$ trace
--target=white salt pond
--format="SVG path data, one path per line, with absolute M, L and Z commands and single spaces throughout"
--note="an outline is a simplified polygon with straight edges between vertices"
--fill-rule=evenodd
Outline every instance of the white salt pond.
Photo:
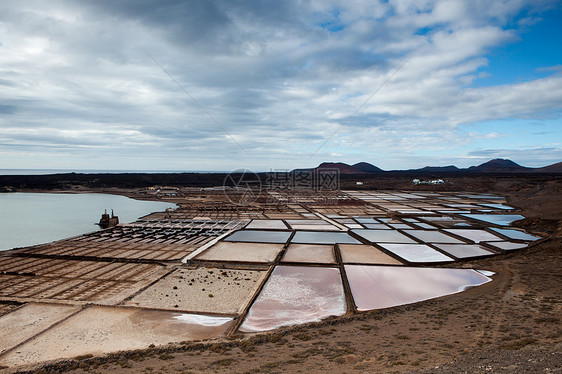
M 487 241 L 502 241 L 503 239 L 484 230 L 478 229 L 446 229 L 447 232 L 466 238 L 473 241 L 477 243 Z
M 442 250 L 459 259 L 471 258 L 487 256 L 494 255 L 494 253 L 488 250 L 484 247 L 480 245 L 474 244 L 435 244 L 435 246 Z
M 455 260 L 424 244 L 407 244 L 385 243 L 381 243 L 380 246 L 411 263 L 433 263 L 452 262 Z

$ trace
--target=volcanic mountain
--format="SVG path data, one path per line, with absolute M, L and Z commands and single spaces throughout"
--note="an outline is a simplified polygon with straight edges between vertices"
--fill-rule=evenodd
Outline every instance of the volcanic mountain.
M 453 165 L 448 165 L 450 166 L 427 166 L 420 169 L 415 169 L 410 171 L 423 172 L 456 172 L 462 170 Z
M 472 166 L 468 168 L 464 169 L 459 168 L 453 165 L 445 166 L 427 166 L 419 169 L 399 170 L 394 170 L 391 172 L 422 173 L 514 173 L 562 173 L 562 162 L 539 168 L 531 168 L 522 166 L 508 159 L 494 159 L 476 166 Z M 330 170 L 339 170 L 339 174 L 364 174 L 385 173 L 385 171 L 367 162 L 361 162 L 351 165 L 340 162 L 323 162 L 317 168 L 297 169 L 293 171 L 305 170 L 307 171 Z
M 347 164 L 339 162 L 333 163 L 335 162 L 325 162 L 321 164 L 314 170 L 320 171 L 323 170 L 331 170 L 338 169 L 340 174 L 361 174 L 365 172 L 353 166 L 351 166 Z
M 510 160 L 506 159 L 494 159 L 487 162 L 477 166 L 472 166 L 465 170 L 472 172 L 497 173 L 516 172 L 523 172 L 530 171 L 531 168 L 524 167 Z
M 370 173 L 374 173 L 383 172 L 383 170 L 369 163 L 365 162 L 360 162 L 353 165 L 351 166 L 361 171 Z

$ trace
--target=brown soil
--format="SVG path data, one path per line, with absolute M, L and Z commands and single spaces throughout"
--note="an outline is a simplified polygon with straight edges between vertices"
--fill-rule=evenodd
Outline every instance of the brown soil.
M 456 266 L 497 271 L 493 282 L 456 294 L 416 304 L 331 319 L 320 323 L 277 330 L 269 334 L 243 335 L 207 342 L 190 342 L 146 350 L 126 352 L 98 357 L 82 357 L 76 360 L 56 363 L 42 368 L 42 372 L 102 373 L 295 372 L 418 372 L 425 373 L 562 372 L 562 305 L 561 301 L 562 207 L 561 181 L 556 179 L 540 185 L 512 182 L 501 185 L 495 184 L 488 192 L 504 194 L 509 197 L 509 203 L 522 209 L 526 219 L 516 224 L 532 232 L 550 237 L 526 249 L 502 256 L 461 263 Z

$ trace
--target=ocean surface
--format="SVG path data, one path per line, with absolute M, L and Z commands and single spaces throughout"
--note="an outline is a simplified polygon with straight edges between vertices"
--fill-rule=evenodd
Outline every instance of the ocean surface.
M 122 224 L 132 222 L 145 215 L 158 211 L 163 211 L 169 207 L 176 208 L 175 204 L 160 202 L 134 200 L 123 196 L 104 194 L 62 194 L 40 193 L 0 193 L 0 251 L 14 248 L 46 243 L 98 230 L 97 223 L 105 209 L 111 214 L 112 208 Z

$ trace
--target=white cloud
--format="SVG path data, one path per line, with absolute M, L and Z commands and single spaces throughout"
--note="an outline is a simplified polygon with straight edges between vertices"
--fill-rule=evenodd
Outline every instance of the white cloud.
M 168 2 L 119 1 L 101 5 L 96 2 L 57 1 L 3 2 L 0 6 L 0 142 L 10 150 L 0 149 L 0 167 L 18 167 L 14 162 L 29 164 L 60 160 L 60 148 L 72 154 L 78 168 L 93 167 L 92 154 L 108 149 L 127 166 L 135 155 L 146 164 L 169 169 L 163 160 L 171 160 L 178 167 L 196 168 L 202 163 L 223 170 L 225 157 L 231 166 L 298 167 L 303 160 L 320 161 L 334 155 L 365 157 L 377 152 L 386 158 L 413 162 L 421 150 L 454 149 L 478 141 L 479 135 L 462 136 L 462 125 L 505 118 L 540 118 L 558 116 L 562 107 L 562 78 L 555 74 L 527 82 L 476 88 L 471 86 L 475 78 L 486 76 L 487 55 L 492 49 L 517 41 L 517 31 L 505 26 L 529 5 L 521 1 L 369 1 L 253 2 L 214 1 Z M 409 60 L 352 119 L 348 119 L 388 78 L 408 55 Z M 218 126 L 172 79 L 176 80 L 219 122 Z M 540 8 L 527 10 L 531 20 L 546 4 L 536 2 Z M 312 152 L 337 130 L 335 134 L 316 155 Z M 172 75 L 173 79 L 151 59 L 146 50 Z M 226 132 L 244 147 L 239 147 Z M 555 72 L 554 67 L 541 72 Z

